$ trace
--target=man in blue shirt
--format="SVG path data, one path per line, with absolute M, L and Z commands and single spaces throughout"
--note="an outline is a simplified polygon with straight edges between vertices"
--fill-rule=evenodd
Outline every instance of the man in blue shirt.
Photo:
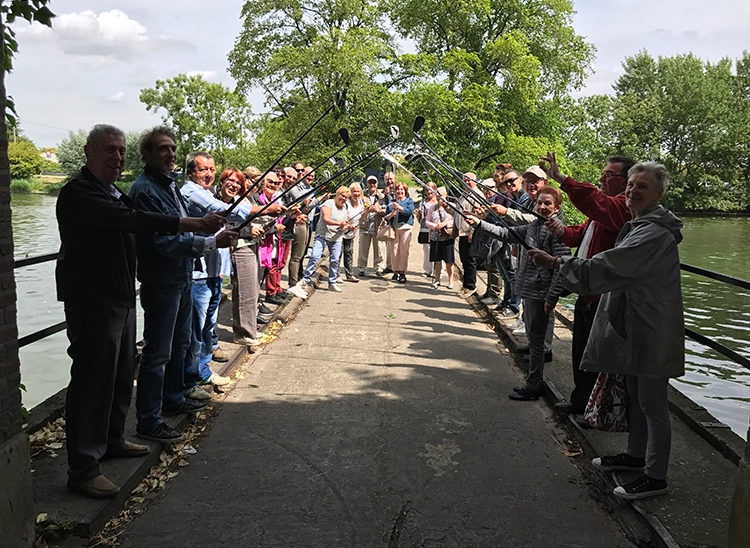
M 205 402 L 185 397 L 184 361 L 191 339 L 192 309 L 192 271 L 202 266 L 194 260 L 219 247 L 229 247 L 237 235 L 231 231 L 223 231 L 214 236 L 202 236 L 195 233 L 188 233 L 174 236 L 142 235 L 137 236 L 137 273 L 141 286 L 141 303 L 144 310 L 144 346 L 139 369 L 136 400 L 137 422 L 136 435 L 144 439 L 169 443 L 182 440 L 182 435 L 164 423 L 162 416 L 198 411 L 206 406 Z M 187 205 L 171 175 L 175 165 L 176 143 L 174 132 L 166 126 L 157 126 L 143 135 L 139 143 L 139 149 L 145 168 L 131 187 L 130 196 L 139 209 L 188 218 Z

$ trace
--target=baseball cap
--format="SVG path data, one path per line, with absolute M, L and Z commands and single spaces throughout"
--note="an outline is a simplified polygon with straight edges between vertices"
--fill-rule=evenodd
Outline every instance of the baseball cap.
M 482 185 L 488 188 L 495 188 L 495 184 L 494 179 L 490 178 L 488 178 L 481 181 Z
M 376 176 L 370 175 L 372 176 L 368 176 L 366 180 L 366 183 L 368 183 L 371 181 L 378 182 L 378 180 Z
M 526 175 L 527 173 L 531 173 L 537 176 L 538 178 L 543 179 L 547 179 L 547 175 L 544 171 L 543 169 L 538 166 L 535 165 L 530 167 L 525 171 L 523 175 Z

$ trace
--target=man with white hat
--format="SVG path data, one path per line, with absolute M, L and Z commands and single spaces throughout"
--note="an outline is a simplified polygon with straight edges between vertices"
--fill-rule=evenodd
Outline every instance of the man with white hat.
M 376 238 L 377 228 L 383 216 L 384 208 L 382 203 L 383 198 L 378 192 L 378 178 L 372 175 L 366 179 L 366 188 L 363 195 L 363 200 L 366 208 L 372 206 L 369 210 L 365 210 L 360 219 L 359 228 L 359 244 L 358 267 L 360 277 L 364 276 L 368 261 L 369 250 L 372 245 L 373 251 L 373 265 L 378 276 L 383 275 L 383 257 L 381 252 L 380 243 Z

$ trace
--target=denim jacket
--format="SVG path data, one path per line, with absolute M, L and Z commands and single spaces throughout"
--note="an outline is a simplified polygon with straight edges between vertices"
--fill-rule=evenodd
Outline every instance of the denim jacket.
M 137 278 L 142 283 L 169 284 L 190 283 L 195 263 L 193 259 L 203 255 L 205 237 L 188 232 L 171 236 L 158 234 L 140 235 L 136 236 L 137 268 Z M 147 166 L 132 185 L 129 194 L 138 209 L 177 216 L 184 216 L 169 187 L 173 180 L 150 166 Z M 180 193 L 179 189 L 175 189 L 185 211 L 187 207 Z

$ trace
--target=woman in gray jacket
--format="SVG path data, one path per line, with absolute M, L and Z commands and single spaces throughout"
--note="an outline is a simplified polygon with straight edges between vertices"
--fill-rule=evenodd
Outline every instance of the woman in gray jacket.
M 658 204 L 669 183 L 669 174 L 664 166 L 655 162 L 642 162 L 629 169 L 626 191 L 626 203 L 633 216 L 619 234 L 615 247 L 587 259 L 570 257 L 556 258 L 534 249 L 528 253 L 536 264 L 558 270 L 567 288 L 582 295 L 603 294 L 581 364 L 582 369 L 625 375 L 628 397 L 629 432 L 627 449 L 624 453 L 593 459 L 594 466 L 602 470 L 645 471 L 636 481 L 619 486 L 614 491 L 615 496 L 627 499 L 638 499 L 667 493 L 666 479 L 671 445 L 671 430 L 667 394 L 669 379 L 684 375 L 684 327 L 679 258 L 677 246 L 682 239 L 682 221 Z M 554 154 L 548 154 L 551 175 L 557 169 Z M 554 222 L 548 222 L 550 230 L 557 231 Z

